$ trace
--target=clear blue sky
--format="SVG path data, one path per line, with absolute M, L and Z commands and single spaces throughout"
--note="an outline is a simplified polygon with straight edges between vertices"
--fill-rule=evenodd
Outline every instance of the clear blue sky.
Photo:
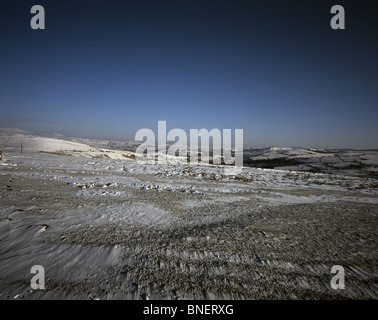
M 19 1 L 3 0 L 0 6 L 0 127 L 17 127 L 44 133 L 51 132 L 61 133 L 69 136 L 133 140 L 136 131 L 141 128 L 157 129 L 157 120 L 167 120 L 167 129 L 214 128 L 244 129 L 244 147 L 283 146 L 378 148 L 378 64 L 377 17 L 373 8 L 374 1 L 214 1 L 201 0 L 187 1 L 143 1 L 81 1 Z M 335 4 L 343 4 L 346 12 L 346 29 L 334 31 L 330 26 L 330 8 Z M 30 26 L 30 8 L 36 4 L 44 5 L 46 13 L 46 30 L 32 30 Z

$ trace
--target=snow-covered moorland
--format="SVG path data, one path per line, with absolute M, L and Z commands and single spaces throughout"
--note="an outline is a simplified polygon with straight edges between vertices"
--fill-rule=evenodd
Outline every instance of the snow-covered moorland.
M 378 182 L 376 178 L 378 153 L 371 151 L 332 151 L 272 148 L 246 151 L 247 164 L 238 175 L 226 175 L 223 166 L 180 163 L 174 159 L 165 164 L 157 162 L 135 162 L 132 143 L 123 145 L 110 142 L 69 140 L 42 137 L 21 133 L 15 134 L 5 133 L 1 135 L 0 190 L 0 299 L 47 299 L 303 299 L 378 298 L 377 244 Z M 47 284 L 44 290 L 33 290 L 30 285 L 32 265 L 43 265 Z M 346 273 L 345 290 L 335 290 L 330 287 L 332 265 L 343 265 Z

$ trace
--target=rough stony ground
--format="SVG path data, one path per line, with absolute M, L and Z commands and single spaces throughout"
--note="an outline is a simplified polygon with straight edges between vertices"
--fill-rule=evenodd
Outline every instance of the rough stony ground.
M 142 173 L 125 170 L 121 172 L 83 171 L 68 169 L 57 164 L 70 161 L 67 156 L 51 155 L 38 155 L 38 161 L 28 166 L 28 159 L 19 162 L 14 158 L 1 168 L 0 185 L 0 299 L 49 299 L 378 299 L 377 239 L 377 194 L 367 192 L 362 188 L 318 188 L 314 185 L 285 188 L 261 187 L 262 194 L 257 192 L 257 187 L 251 178 L 218 181 L 214 179 L 194 179 L 190 175 L 168 177 L 160 172 Z M 46 274 L 46 289 L 33 291 L 30 286 L 30 267 L 36 264 L 44 266 Z M 343 265 L 346 273 L 344 290 L 335 290 L 330 287 L 332 265 Z M 290 198 L 311 199 L 311 197 L 334 196 L 334 200 L 293 202 L 274 201 L 277 190 Z M 167 181 L 182 186 L 184 190 L 154 187 Z M 221 184 L 224 188 L 216 191 L 217 184 Z M 352 201 L 359 197 L 367 201 Z M 120 179 L 129 183 L 117 184 Z

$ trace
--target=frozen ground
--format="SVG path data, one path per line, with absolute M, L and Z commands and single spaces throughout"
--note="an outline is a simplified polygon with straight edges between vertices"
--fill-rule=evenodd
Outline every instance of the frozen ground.
M 138 163 L 133 160 L 132 146 L 92 141 L 72 141 L 10 133 L 1 135 L 0 149 L 4 152 L 0 165 L 0 299 L 128 299 L 378 299 L 377 238 L 378 180 L 364 173 L 339 171 L 334 164 L 332 174 L 244 167 L 240 175 L 234 176 L 226 175 L 222 166 L 189 165 L 172 161 L 167 164 L 150 162 Z M 32 265 L 43 265 L 46 273 L 46 290 L 32 290 L 30 285 Z M 330 287 L 332 265 L 342 265 L 346 272 L 345 290 L 335 290 Z M 377 170 L 377 152 L 354 152 L 354 161 L 367 160 L 371 171 Z M 304 149 L 269 150 L 271 159 L 278 152 L 277 159 L 286 151 L 294 158 L 303 157 Z M 252 155 L 267 159 L 268 153 Z

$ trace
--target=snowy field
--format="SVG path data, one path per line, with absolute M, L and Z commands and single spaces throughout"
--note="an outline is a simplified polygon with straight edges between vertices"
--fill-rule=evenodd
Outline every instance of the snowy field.
M 284 170 L 290 170 L 311 172 L 318 173 L 328 173 L 340 175 L 352 175 L 356 176 L 378 178 L 378 150 L 366 150 L 362 151 L 348 150 L 327 150 L 295 148 L 274 148 L 256 149 L 245 150 L 244 154 L 245 156 L 244 163 L 248 166 L 264 168 L 272 168 Z
M 377 171 L 378 152 L 272 148 L 246 151 L 246 160 L 251 167 L 244 166 L 239 175 L 225 175 L 224 166 L 196 165 L 170 161 L 166 164 L 151 162 L 140 163 L 134 160 L 135 144 L 39 137 L 34 135 L 2 133 L 0 147 L 3 154 L 0 166 L 0 299 L 330 299 L 378 299 L 377 241 L 378 189 Z M 46 275 L 46 289 L 32 290 L 29 282 L 33 276 L 30 272 L 32 265 L 43 265 Z M 330 287 L 332 265 L 342 265 L 345 269 L 345 290 L 335 290 Z

